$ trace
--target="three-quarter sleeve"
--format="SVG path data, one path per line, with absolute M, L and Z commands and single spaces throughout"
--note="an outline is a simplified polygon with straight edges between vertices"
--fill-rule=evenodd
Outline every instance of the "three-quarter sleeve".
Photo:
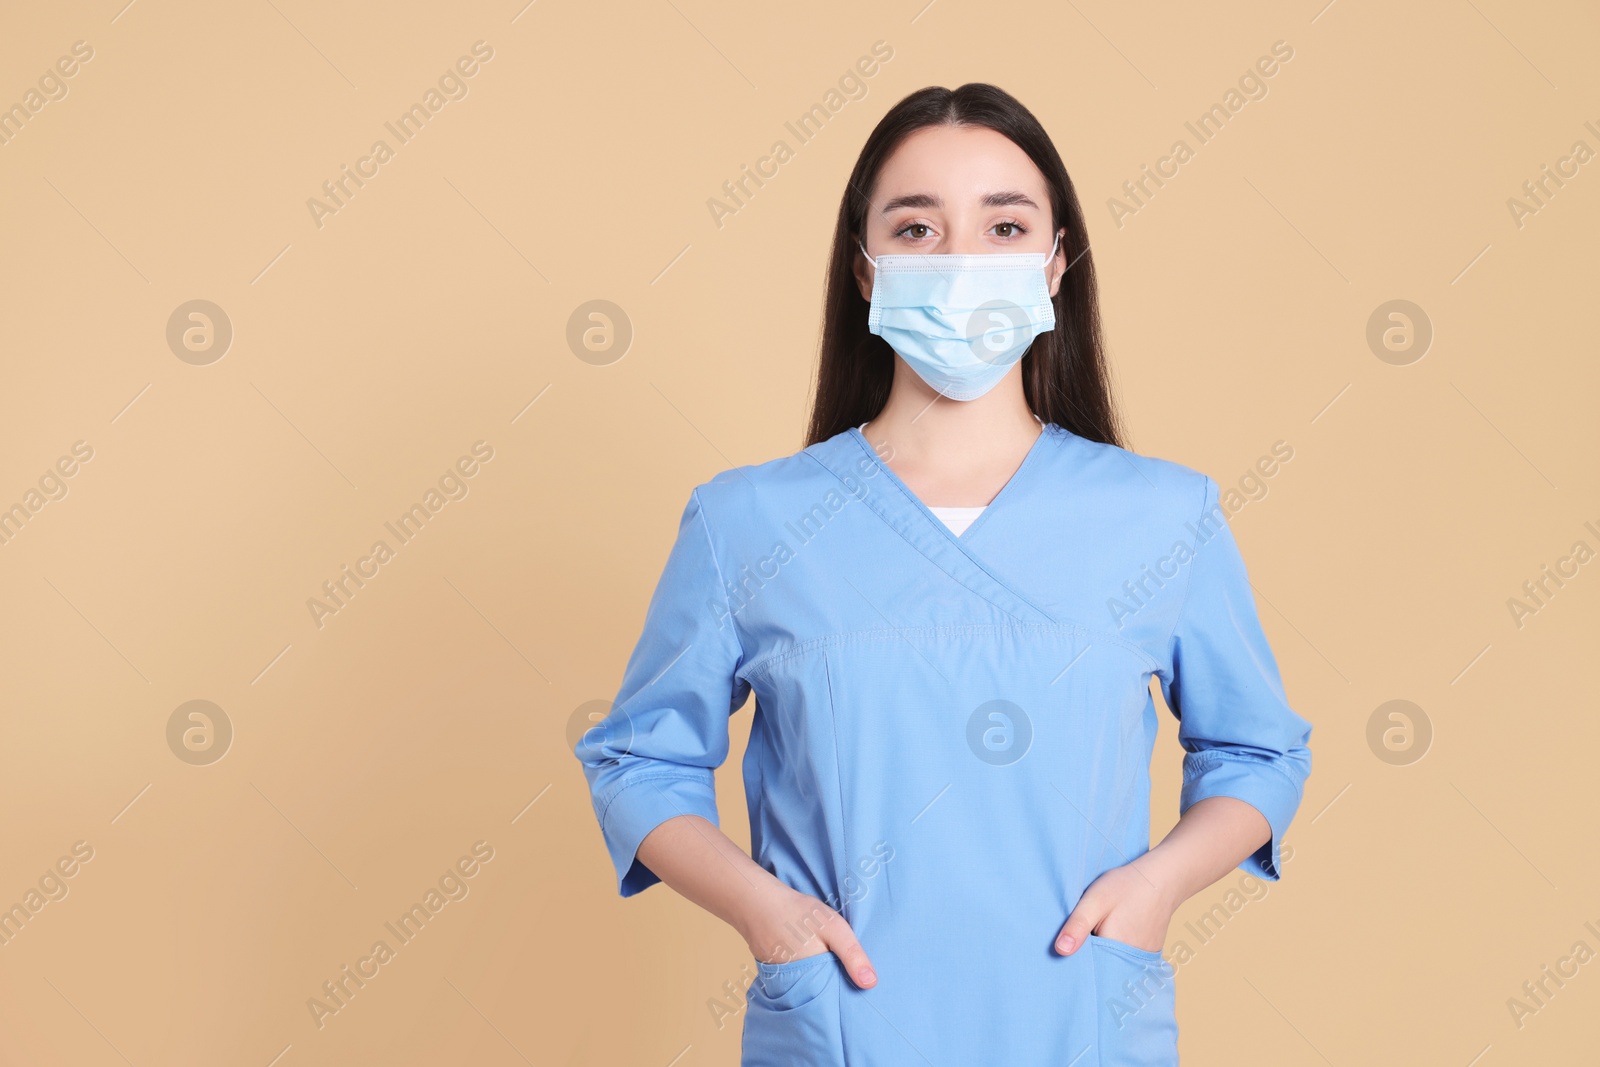
M 1249 803 L 1264 815 L 1271 828 L 1271 839 L 1238 866 L 1270 882 L 1281 877 L 1280 845 L 1299 804 L 1312 763 L 1308 745 L 1312 725 L 1289 706 L 1273 652 L 1262 629 L 1244 562 L 1219 501 L 1219 486 L 1206 475 L 1201 514 L 1194 524 L 1195 540 L 1187 587 L 1169 643 L 1170 671 L 1160 673 L 1163 694 L 1179 721 L 1179 741 L 1185 752 L 1179 816 L 1200 799 L 1226 795 Z
M 588 780 L 593 808 L 616 871 L 620 895 L 634 896 L 661 879 L 635 857 L 640 843 L 658 824 L 678 815 L 695 814 L 719 825 L 712 772 L 725 761 L 729 750 L 728 720 L 747 698 L 750 687 L 735 675 L 743 654 L 697 488 L 683 511 L 677 537 L 648 606 L 642 632 L 629 659 L 610 715 L 587 731 L 574 749 Z

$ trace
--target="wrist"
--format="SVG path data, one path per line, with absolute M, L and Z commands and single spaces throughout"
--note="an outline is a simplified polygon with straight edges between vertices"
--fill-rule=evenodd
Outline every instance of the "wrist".
M 1170 850 L 1159 845 L 1134 860 L 1132 864 L 1150 884 L 1154 886 L 1159 900 L 1170 914 L 1176 912 L 1178 908 L 1192 893 L 1187 887 L 1186 872 L 1179 857 Z
M 764 869 L 757 866 L 757 874 L 752 880 L 744 882 L 745 888 L 733 900 L 727 920 L 747 943 L 751 943 L 756 936 L 762 917 L 774 913 L 777 897 L 788 887 Z

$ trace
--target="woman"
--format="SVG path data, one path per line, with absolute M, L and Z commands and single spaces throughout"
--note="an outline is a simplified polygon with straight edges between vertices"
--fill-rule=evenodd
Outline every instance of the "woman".
M 623 897 L 662 881 L 735 927 L 756 957 L 742 1044 L 744 1065 L 1088 1065 L 1177 1063 L 1173 972 L 1159 952 L 1177 906 L 1236 867 L 1277 881 L 1281 844 L 1310 770 L 1309 723 L 1289 708 L 1213 478 L 1121 447 L 1101 354 L 1093 268 L 1081 209 L 1059 156 L 1032 114 L 995 86 L 972 84 L 920 90 L 895 106 L 872 133 L 850 178 L 834 233 L 819 377 L 807 448 L 787 457 L 722 473 L 693 490 L 611 714 L 577 745 Z M 1157 730 L 1151 675 L 1176 715 L 1185 758 L 1179 824 L 1149 848 L 1150 759 Z M 756 695 L 744 768 L 752 856 L 719 831 L 712 772 L 728 755 L 728 718 Z

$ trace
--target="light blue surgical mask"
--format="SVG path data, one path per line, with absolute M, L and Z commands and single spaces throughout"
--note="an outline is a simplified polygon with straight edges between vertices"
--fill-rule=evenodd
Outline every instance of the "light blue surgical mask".
M 936 254 L 892 254 L 873 259 L 862 244 L 860 249 L 875 268 L 868 331 L 882 337 L 931 388 L 954 400 L 974 400 L 994 388 L 1028 349 L 1034 338 L 1055 328 L 1055 314 L 1045 272 L 1060 243 L 1060 232 L 1050 253 Z

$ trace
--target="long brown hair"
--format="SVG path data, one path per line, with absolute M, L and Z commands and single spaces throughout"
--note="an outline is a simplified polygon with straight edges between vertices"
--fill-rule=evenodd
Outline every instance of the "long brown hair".
M 936 125 L 980 126 L 995 130 L 1017 144 L 1040 170 L 1049 188 L 1054 232 L 1064 229 L 1063 248 L 1068 267 L 1054 300 L 1056 324 L 1051 332 L 1036 337 L 1024 358 L 1022 370 L 1025 399 L 1035 415 L 1087 439 L 1122 446 L 1122 432 L 1111 394 L 1103 352 L 1094 267 L 1084 220 L 1071 180 L 1055 147 L 1036 118 L 1016 98 L 988 83 L 968 83 L 954 90 L 932 85 L 905 97 L 886 114 L 869 136 L 851 173 L 838 213 L 827 277 L 818 374 L 806 445 L 818 443 L 876 416 L 887 402 L 894 371 L 894 352 L 883 339 L 867 331 L 869 304 L 860 294 L 851 268 L 870 205 L 868 198 L 883 164 L 906 137 L 919 129 Z

